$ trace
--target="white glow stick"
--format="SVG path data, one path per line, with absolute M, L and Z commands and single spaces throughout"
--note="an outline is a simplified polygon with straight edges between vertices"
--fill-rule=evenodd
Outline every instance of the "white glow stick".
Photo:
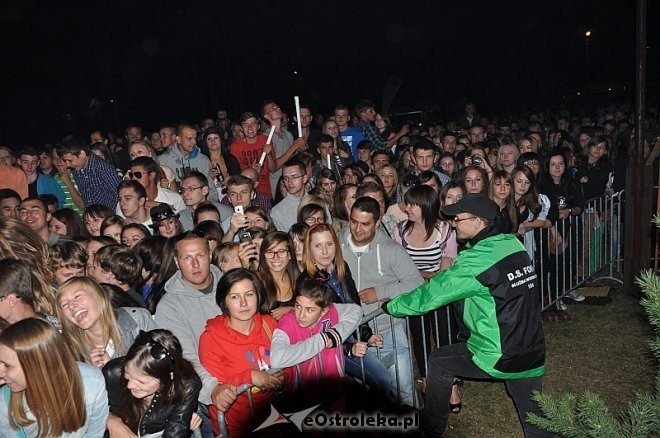
M 271 144 L 272 138 L 274 134 L 275 130 L 275 126 L 273 125 L 271 128 L 270 132 L 268 136 L 266 144 Z
M 331 161 L 331 157 L 329 153 L 327 156 L 327 167 L 330 169 L 332 169 Z
M 266 153 L 264 152 L 262 152 L 259 162 L 259 166 L 263 166 L 264 161 L 266 156 Z
M 298 135 L 300 139 L 302 136 L 302 127 L 301 123 L 300 106 L 299 96 L 294 96 L 294 100 L 296 109 L 297 122 L 298 130 Z

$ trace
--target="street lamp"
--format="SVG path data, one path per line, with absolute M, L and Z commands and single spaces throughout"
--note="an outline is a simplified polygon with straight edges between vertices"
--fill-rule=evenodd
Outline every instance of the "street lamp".
M 589 43 L 590 37 L 592 34 L 591 30 L 587 30 L 585 33 L 585 71 L 586 87 L 588 90 L 589 84 Z

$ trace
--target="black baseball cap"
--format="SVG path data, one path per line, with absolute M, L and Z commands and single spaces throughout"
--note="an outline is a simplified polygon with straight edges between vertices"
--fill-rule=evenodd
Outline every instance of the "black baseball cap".
M 478 193 L 480 194 L 468 194 L 463 196 L 457 203 L 443 206 L 441 209 L 442 213 L 445 217 L 452 218 L 461 213 L 467 213 L 482 218 L 490 220 L 495 220 L 499 212 L 498 206 L 484 194 Z

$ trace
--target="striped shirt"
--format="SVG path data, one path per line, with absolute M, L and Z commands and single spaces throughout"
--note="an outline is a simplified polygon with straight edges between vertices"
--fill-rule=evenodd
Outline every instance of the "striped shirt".
M 406 242 L 405 237 L 402 236 L 404 225 L 407 221 L 402 221 L 397 225 L 394 238 L 398 242 L 403 246 L 415 264 L 418 270 L 433 272 L 439 271 L 441 262 L 443 257 L 449 257 L 455 259 L 457 249 L 456 245 L 455 234 L 447 222 L 439 222 L 435 231 L 435 240 L 429 245 L 425 247 L 415 247 Z

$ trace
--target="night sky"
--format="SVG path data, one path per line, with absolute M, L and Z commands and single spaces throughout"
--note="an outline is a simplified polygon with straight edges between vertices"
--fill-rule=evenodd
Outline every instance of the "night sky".
M 381 105 L 385 86 L 391 76 L 401 77 L 402 85 L 391 107 L 435 107 L 445 114 L 459 107 L 460 98 L 473 97 L 481 114 L 500 113 L 523 103 L 538 104 L 557 102 L 562 95 L 583 89 L 586 83 L 585 30 L 592 29 L 588 52 L 590 88 L 626 87 L 631 97 L 634 89 L 635 38 L 635 1 L 580 0 L 529 1 L 393 2 L 272 1 L 268 2 L 115 0 L 111 2 L 64 2 L 17 0 L 0 0 L 0 44 L 3 56 L 0 143 L 17 146 L 55 141 L 72 131 L 86 134 L 92 125 L 118 130 L 131 120 L 140 123 L 148 130 L 185 119 L 197 121 L 223 107 L 234 117 L 243 110 L 257 110 L 260 101 L 271 96 L 291 114 L 295 93 L 316 111 L 327 112 L 340 102 L 352 107 L 358 99 L 368 98 Z M 649 18 L 649 80 L 658 80 L 657 42 L 659 33 Z M 659 16 L 657 2 L 649 1 L 649 17 Z M 94 97 L 100 104 L 89 108 Z

